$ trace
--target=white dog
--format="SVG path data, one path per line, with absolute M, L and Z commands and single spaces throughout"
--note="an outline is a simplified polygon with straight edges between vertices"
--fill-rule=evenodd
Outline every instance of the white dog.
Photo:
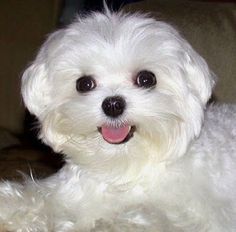
M 210 106 L 205 112 L 205 106 L 211 94 L 214 81 L 206 63 L 179 34 L 174 28 L 167 24 L 139 14 L 129 15 L 106 12 L 106 14 L 94 13 L 87 17 L 79 19 L 67 28 L 53 33 L 42 47 L 36 59 L 23 75 L 22 93 L 26 105 L 30 111 L 38 117 L 41 124 L 40 138 L 58 152 L 65 154 L 67 164 L 55 175 L 40 181 L 31 180 L 23 184 L 5 182 L 0 185 L 0 225 L 7 231 L 29 232 L 33 231 L 46 232 L 98 231 L 109 232 L 145 231 L 150 232 L 236 232 L 236 106 Z

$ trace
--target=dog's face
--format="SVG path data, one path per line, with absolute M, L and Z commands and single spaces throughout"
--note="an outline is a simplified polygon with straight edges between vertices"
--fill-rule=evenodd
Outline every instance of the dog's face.
M 134 163 L 155 162 L 171 159 L 181 156 L 185 151 L 190 141 L 199 134 L 203 115 L 203 109 L 211 93 L 213 83 L 211 75 L 205 62 L 177 32 L 171 26 L 140 15 L 93 14 L 87 18 L 79 19 L 68 28 L 58 31 L 51 35 L 42 48 L 33 64 L 25 72 L 23 78 L 22 91 L 25 103 L 29 110 L 39 118 L 42 127 L 40 137 L 57 151 L 63 152 L 73 163 L 88 165 L 92 167 L 107 166 L 112 169 L 111 165 L 118 166 L 129 161 Z

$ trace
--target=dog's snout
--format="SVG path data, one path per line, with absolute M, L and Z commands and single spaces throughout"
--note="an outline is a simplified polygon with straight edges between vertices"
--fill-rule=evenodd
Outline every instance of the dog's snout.
M 112 96 L 114 97 L 109 97 L 105 98 L 102 104 L 102 108 L 104 112 L 107 116 L 113 117 L 117 117 L 123 113 L 125 109 L 126 105 L 126 103 L 123 97 L 119 96 Z

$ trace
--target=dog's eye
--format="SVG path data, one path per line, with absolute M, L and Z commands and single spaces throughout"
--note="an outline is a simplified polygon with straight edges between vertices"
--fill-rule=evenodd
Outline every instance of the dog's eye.
M 138 73 L 136 77 L 135 84 L 136 85 L 139 87 L 145 88 L 149 88 L 155 86 L 156 84 L 156 79 L 155 74 L 150 71 L 144 70 Z
M 77 80 L 76 83 L 76 88 L 78 92 L 84 93 L 89 91 L 95 88 L 96 87 L 96 83 L 92 76 L 83 76 Z

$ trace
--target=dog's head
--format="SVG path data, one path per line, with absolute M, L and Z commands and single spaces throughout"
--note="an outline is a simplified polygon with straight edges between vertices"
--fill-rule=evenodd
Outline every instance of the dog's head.
M 174 159 L 184 154 L 189 143 L 200 132 L 204 108 L 211 94 L 213 83 L 212 76 L 205 62 L 179 34 L 176 30 L 167 24 L 142 15 L 106 14 L 94 13 L 88 17 L 79 19 L 67 28 L 58 31 L 52 34 L 42 47 L 36 59 L 23 75 L 22 90 L 24 101 L 29 110 L 38 117 L 41 124 L 41 132 L 40 137 L 48 144 L 56 150 L 66 154 L 69 159 L 76 163 L 98 167 L 106 164 L 119 166 L 124 160 L 134 162 L 138 160 L 142 162 L 157 162 Z

